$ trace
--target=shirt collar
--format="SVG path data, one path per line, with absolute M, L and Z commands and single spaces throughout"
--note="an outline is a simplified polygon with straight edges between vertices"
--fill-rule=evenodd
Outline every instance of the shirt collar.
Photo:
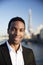
M 10 45 L 8 41 L 7 40 L 7 45 L 10 53 L 10 51 L 14 51 L 15 53 L 15 51 Z M 20 47 L 17 52 L 18 54 L 18 52 L 22 52 L 23 51 L 21 43 L 20 42 Z

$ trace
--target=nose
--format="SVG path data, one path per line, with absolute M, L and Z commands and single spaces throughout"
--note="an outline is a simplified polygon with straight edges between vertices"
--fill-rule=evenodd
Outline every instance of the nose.
M 18 29 L 15 33 L 17 36 L 21 33 L 19 31 Z

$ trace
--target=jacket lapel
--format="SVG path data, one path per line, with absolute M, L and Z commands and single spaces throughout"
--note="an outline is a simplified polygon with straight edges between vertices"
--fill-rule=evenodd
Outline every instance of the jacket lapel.
M 28 58 L 28 53 L 26 49 L 22 46 L 23 50 L 23 55 L 24 61 L 24 65 L 28 65 L 28 61 L 30 60 L 28 60 L 29 56 Z
M 6 65 L 12 65 L 10 57 L 8 48 L 6 43 L 4 44 L 3 44 L 2 48 L 2 52 L 4 59 L 6 63 Z

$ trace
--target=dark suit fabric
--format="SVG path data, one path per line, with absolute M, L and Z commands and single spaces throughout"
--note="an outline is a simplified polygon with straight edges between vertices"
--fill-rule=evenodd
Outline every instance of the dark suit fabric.
M 0 45 L 0 65 L 12 65 L 9 52 L 6 42 L 4 44 Z M 28 48 L 22 47 L 23 49 L 23 55 L 24 61 L 24 65 L 36 65 L 34 57 L 33 52 L 32 50 Z

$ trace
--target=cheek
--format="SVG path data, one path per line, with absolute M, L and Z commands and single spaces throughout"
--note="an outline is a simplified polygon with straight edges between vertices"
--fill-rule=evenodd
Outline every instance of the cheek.
M 12 32 L 11 30 L 9 33 L 10 36 L 13 36 L 14 34 L 13 30 Z
M 10 32 L 9 35 L 10 38 L 13 38 L 14 34 L 13 36 L 12 32 Z
M 23 32 L 21 35 L 23 39 L 25 34 Z

